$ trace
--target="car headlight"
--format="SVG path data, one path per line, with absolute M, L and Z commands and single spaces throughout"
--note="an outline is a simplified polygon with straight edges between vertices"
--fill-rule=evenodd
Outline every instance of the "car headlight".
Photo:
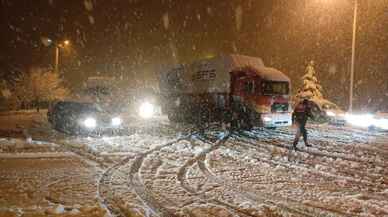
M 331 117 L 337 116 L 336 115 L 334 112 L 330 111 L 326 111 L 326 114 Z
M 94 118 L 88 117 L 90 118 L 86 118 L 83 123 L 85 127 L 90 128 L 95 128 L 97 126 L 97 122 L 95 118 Z
M 363 127 L 369 127 L 374 125 L 375 121 L 373 115 L 369 114 L 360 115 L 346 114 L 346 121 L 351 124 L 356 126 Z
M 139 108 L 139 115 L 143 118 L 150 118 L 154 115 L 155 111 L 155 109 L 154 105 L 148 102 L 145 102 L 141 104 Z
M 111 124 L 114 126 L 120 126 L 122 123 L 122 119 L 119 117 L 114 117 L 113 119 L 112 117 Z
M 383 129 L 384 130 L 388 130 L 388 119 L 379 119 L 375 121 L 375 125 L 379 128 Z

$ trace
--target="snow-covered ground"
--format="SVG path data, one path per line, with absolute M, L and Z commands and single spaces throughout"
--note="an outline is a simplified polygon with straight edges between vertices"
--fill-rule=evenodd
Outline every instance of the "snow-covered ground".
M 347 216 L 388 216 L 388 134 L 381 132 L 370 132 L 360 129 L 344 128 L 325 125 L 309 125 L 310 140 L 313 147 L 305 148 L 302 141 L 299 152 L 289 150 L 295 129 L 287 128 L 274 130 L 258 129 L 250 131 L 232 132 L 216 127 L 210 128 L 201 133 L 188 126 L 172 126 L 164 119 L 154 120 L 150 123 L 132 123 L 126 135 L 88 138 L 67 136 L 51 130 L 44 119 L 44 115 L 27 113 L 0 116 L 0 130 L 13 131 L 15 127 L 21 131 L 21 136 L 7 136 L 16 138 L 8 138 L 0 139 L 0 216 L 162 216 L 166 217 L 181 216 L 199 217 L 212 216 Z M 4 122 L 5 117 L 14 122 L 22 122 L 22 124 Z

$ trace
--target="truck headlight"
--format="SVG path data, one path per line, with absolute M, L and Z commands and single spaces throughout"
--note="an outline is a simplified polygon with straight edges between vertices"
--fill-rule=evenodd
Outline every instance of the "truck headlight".
M 83 123 L 85 127 L 90 128 L 95 128 L 97 124 L 97 122 L 95 118 L 89 117 L 85 119 Z
M 143 118 L 150 118 L 154 115 L 155 111 L 155 109 L 154 105 L 148 102 L 145 102 L 141 104 L 139 110 L 139 115 Z
M 265 122 L 269 122 L 272 121 L 272 118 L 268 117 L 263 117 L 263 121 Z
M 326 114 L 331 117 L 337 116 L 336 115 L 334 112 L 330 111 L 326 111 Z
M 112 118 L 111 122 L 112 126 L 120 126 L 122 123 L 122 119 L 119 117 L 116 117 Z

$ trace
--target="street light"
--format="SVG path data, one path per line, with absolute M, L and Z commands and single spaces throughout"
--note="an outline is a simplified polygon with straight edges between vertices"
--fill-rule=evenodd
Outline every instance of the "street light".
M 349 101 L 349 112 L 352 112 L 353 106 L 353 94 L 354 78 L 355 60 L 355 52 L 356 40 L 357 26 L 357 22 L 358 4 L 358 0 L 354 0 L 354 8 L 353 23 L 353 27 L 352 46 L 352 56 L 351 63 L 350 82 Z
M 65 40 L 61 43 L 56 43 L 55 45 L 56 49 L 55 56 L 55 73 L 59 74 L 59 54 L 60 48 L 62 48 L 66 46 L 70 45 L 70 41 L 69 40 Z
M 41 38 L 42 43 L 46 46 L 49 46 L 54 45 L 55 47 L 55 64 L 54 71 L 55 73 L 59 73 L 59 56 L 60 48 L 63 48 L 70 45 L 70 41 L 69 40 L 65 40 L 61 42 L 53 42 L 50 38 L 44 37 Z
M 352 45 L 351 64 L 350 78 L 349 97 L 349 112 L 352 112 L 353 108 L 353 91 L 354 81 L 355 61 L 355 52 L 356 42 L 357 24 L 358 4 L 358 0 L 354 0 L 354 4 L 353 21 Z M 329 0 L 320 0 L 321 2 L 323 1 L 327 2 Z

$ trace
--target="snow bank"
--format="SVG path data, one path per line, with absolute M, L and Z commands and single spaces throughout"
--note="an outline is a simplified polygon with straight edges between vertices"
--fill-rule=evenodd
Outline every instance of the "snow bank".
M 25 159 L 44 158 L 56 158 L 71 157 L 75 156 L 75 154 L 71 152 L 45 152 L 41 153 L 37 152 L 39 153 L 0 153 L 0 159 L 16 159 L 21 158 Z
M 31 140 L 30 138 L 26 140 L 22 139 L 11 139 L 13 138 L 8 139 L 0 138 L 0 153 L 3 153 L 2 157 L 3 156 L 7 156 L 8 155 L 4 153 L 13 153 L 12 154 L 16 153 L 20 154 L 23 153 L 27 153 L 52 152 L 56 150 L 59 146 L 56 144 L 47 142 L 37 141 Z

